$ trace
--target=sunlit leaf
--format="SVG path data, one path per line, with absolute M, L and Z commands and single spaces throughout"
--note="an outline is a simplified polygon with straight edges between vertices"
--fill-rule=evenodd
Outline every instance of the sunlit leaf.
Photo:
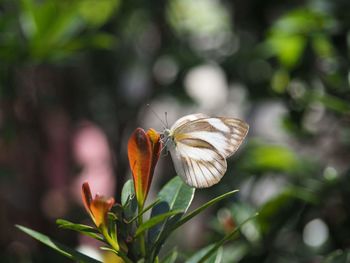
M 288 68 L 294 67 L 300 60 L 301 56 L 306 44 L 306 40 L 304 36 L 298 35 L 276 35 L 273 37 L 271 37 L 269 43 L 272 49 L 276 50 L 277 56 L 281 64 Z
M 172 210 L 172 211 L 152 217 L 151 218 L 151 219 L 147 221 L 138 227 L 136 231 L 135 236 L 136 237 L 143 233 L 148 229 L 154 226 L 163 221 L 169 217 L 183 212 L 180 210 Z
M 56 222 L 57 225 L 61 228 L 72 230 L 86 235 L 101 241 L 103 241 L 103 239 L 102 237 L 96 229 L 90 226 L 85 225 L 81 224 L 72 223 L 72 222 L 62 219 L 57 219 Z
M 285 146 L 278 145 L 272 144 L 251 143 L 248 147 L 246 154 L 241 160 L 239 165 L 243 168 L 253 172 L 260 171 L 273 171 L 294 172 L 300 169 L 301 164 L 293 150 Z
M 255 208 L 251 206 L 246 203 L 238 202 L 235 203 L 230 207 L 232 217 L 235 224 L 236 225 L 238 225 L 246 221 L 256 210 Z M 262 237 L 261 231 L 259 223 L 256 219 L 252 219 L 244 225 L 241 229 L 241 233 L 244 237 L 244 239 L 249 241 L 251 245 L 252 244 L 256 244 L 261 241 Z
M 194 196 L 195 189 L 188 186 L 177 176 L 167 183 L 161 190 L 158 195 L 159 203 L 152 209 L 151 216 L 152 217 L 165 213 L 169 211 L 176 210 L 182 211 L 184 213 L 186 212 L 192 201 Z M 154 243 L 157 238 L 158 238 L 160 233 L 164 227 L 165 222 L 156 226 L 150 230 L 148 236 L 150 244 Z M 175 217 L 171 223 L 176 223 L 176 219 L 179 219 L 179 217 Z
M 175 249 L 172 251 L 167 255 L 163 258 L 161 262 L 164 263 L 175 263 L 178 255 L 177 249 Z
M 335 24 L 334 22 L 328 14 L 313 9 L 305 8 L 301 8 L 289 12 L 279 18 L 273 25 L 267 37 L 268 52 L 276 55 L 282 65 L 287 68 L 292 69 L 301 61 L 301 57 L 306 47 L 307 41 L 315 36 L 319 39 L 320 35 L 320 32 L 325 32 L 334 28 Z M 326 42 L 318 43 L 314 43 L 315 51 L 329 54 L 329 46 L 326 47 Z
M 278 69 L 280 70 L 275 71 L 273 77 L 271 81 L 271 85 L 273 90 L 278 93 L 284 93 L 290 81 L 290 77 L 289 76 L 288 71 L 287 71 L 283 69 Z
M 209 207 L 224 199 L 229 197 L 238 192 L 238 190 L 234 190 L 232 191 L 224 194 L 211 200 L 193 211 L 187 215 L 182 218 L 178 218 L 178 220 L 171 222 L 164 227 L 163 231 L 160 231 L 159 237 L 155 243 L 154 247 L 152 248 L 153 252 L 153 253 L 157 254 L 160 249 L 162 245 L 165 241 L 167 237 L 169 237 L 172 232 L 179 227 Z
M 227 243 L 224 247 L 223 256 L 223 262 L 239 262 L 247 255 L 251 252 L 251 245 L 242 239 L 240 239 L 228 244 Z
M 244 221 L 239 225 L 230 233 L 228 234 L 223 238 L 221 240 L 217 242 L 208 249 L 201 258 L 196 262 L 201 263 L 207 262 L 207 260 L 211 258 L 221 247 L 223 245 L 227 242 L 235 238 L 239 232 L 240 229 L 248 222 L 254 218 L 258 216 L 258 214 L 255 214 Z
M 112 253 L 118 257 L 119 258 L 114 258 L 114 260 L 119 260 L 116 262 L 127 263 L 132 263 L 134 262 L 130 260 L 125 253 L 124 254 L 121 250 L 117 251 L 109 247 L 107 247 L 103 246 L 99 248 L 102 250 L 107 251 Z M 106 262 L 110 262 L 108 261 L 103 261 Z
M 186 212 L 192 201 L 194 196 L 195 189 L 186 185 L 181 179 L 180 177 L 176 176 L 165 185 L 161 190 L 158 195 L 159 200 L 167 203 L 169 207 L 169 210 L 180 210 L 184 212 Z
M 200 250 L 192 256 L 187 260 L 186 259 L 185 263 L 198 263 L 212 248 L 213 250 L 214 245 L 210 245 Z M 208 258 L 204 261 L 207 263 L 218 263 L 222 262 L 222 259 L 223 249 L 220 247 Z
M 125 222 L 129 224 L 130 223 L 131 223 L 137 219 L 151 209 L 155 206 L 161 201 L 159 200 L 157 200 L 155 201 L 145 208 L 137 215 L 133 218 L 129 220 L 128 220 Z
M 137 201 L 135 197 L 134 189 L 134 185 L 132 180 L 130 178 L 124 185 L 122 190 L 121 199 L 122 204 L 124 213 L 125 215 L 125 219 L 129 220 L 133 218 L 137 215 Z
M 228 192 L 211 200 L 206 203 L 193 211 L 187 215 L 186 215 L 180 219 L 177 223 L 172 226 L 172 230 L 173 230 L 179 227 L 190 220 L 191 219 L 209 207 L 213 205 L 226 198 L 230 197 L 236 193 L 238 192 L 238 190 L 235 190 Z
M 101 26 L 103 24 L 117 11 L 120 4 L 120 0 L 105 0 L 101 1 L 91 0 L 80 0 L 79 3 L 78 10 L 80 14 L 83 18 L 89 25 L 97 27 L 97 26 Z
M 94 263 L 98 263 L 101 262 L 97 260 L 89 257 L 77 251 L 59 243 L 53 240 L 49 237 L 36 231 L 20 225 L 16 225 L 16 227 L 27 234 L 46 245 L 51 248 L 55 250 L 66 257 L 79 262 Z
M 121 202 L 122 206 L 125 206 L 127 202 L 130 198 L 131 196 L 135 195 L 134 190 L 133 182 L 130 178 L 124 185 L 122 189 L 121 198 Z

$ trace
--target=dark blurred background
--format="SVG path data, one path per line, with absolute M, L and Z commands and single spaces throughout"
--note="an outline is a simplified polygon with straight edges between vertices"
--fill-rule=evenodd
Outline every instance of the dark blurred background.
M 0 262 L 66 262 L 64 258 L 15 229 L 13 224 L 23 224 L 47 234 L 64 243 L 101 258 L 90 242 L 66 230 L 59 230 L 55 225 L 55 218 L 64 218 L 77 222 L 89 222 L 80 202 L 80 187 L 82 182 L 89 181 L 92 191 L 118 198 L 122 185 L 130 175 L 127 161 L 126 144 L 131 132 L 137 127 L 162 129 L 162 124 L 152 110 L 162 118 L 167 111 L 169 124 L 184 115 L 197 112 L 242 118 L 250 124 L 249 136 L 237 154 L 228 160 L 229 168 L 221 183 L 209 189 L 197 191 L 194 206 L 233 189 L 241 189 L 235 199 L 228 200 L 185 225 L 180 232 L 172 236 L 170 243 L 181 251 L 180 262 L 202 247 L 218 239 L 247 217 L 259 210 L 260 216 L 242 229 L 240 238 L 224 246 L 222 262 L 311 262 L 350 262 L 346 250 L 350 248 L 350 71 L 350 1 L 344 0 L 275 1 L 176 0 L 162 1 L 80 0 L 1 0 L 0 6 Z M 161 157 L 152 186 L 151 200 L 162 185 L 175 175 L 170 157 Z

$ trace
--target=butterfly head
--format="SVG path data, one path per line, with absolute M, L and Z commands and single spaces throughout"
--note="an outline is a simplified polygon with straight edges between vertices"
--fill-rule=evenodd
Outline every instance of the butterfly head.
M 173 139 L 173 133 L 171 129 L 165 128 L 161 135 L 161 139 L 164 146 L 164 148 L 168 149 L 170 145 L 171 144 L 172 144 L 174 140 Z
M 165 130 L 164 128 L 163 135 L 163 136 L 165 139 L 171 137 L 171 133 L 170 129 L 166 128 Z

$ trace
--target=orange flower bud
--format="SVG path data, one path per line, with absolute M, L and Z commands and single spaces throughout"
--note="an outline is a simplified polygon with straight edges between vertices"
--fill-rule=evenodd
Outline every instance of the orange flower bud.
M 114 198 L 113 197 L 107 198 L 103 196 L 96 194 L 95 198 L 92 198 L 91 190 L 90 189 L 89 185 L 86 181 L 82 186 L 82 197 L 84 205 L 87 211 L 90 215 L 94 223 L 98 228 L 102 225 L 106 226 L 107 224 L 107 215 L 108 213 L 111 209 L 115 202 Z
M 151 183 L 153 177 L 154 169 L 159 158 L 161 147 L 160 134 L 155 131 L 156 130 L 151 129 L 146 132 L 142 128 L 137 128 L 131 136 L 128 142 L 128 154 L 130 166 L 132 173 L 134 182 L 134 186 L 137 200 L 140 208 L 142 208 L 147 197 Z

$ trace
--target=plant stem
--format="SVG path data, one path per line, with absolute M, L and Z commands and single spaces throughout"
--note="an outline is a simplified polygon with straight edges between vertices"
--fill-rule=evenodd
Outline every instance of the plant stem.
M 101 228 L 101 231 L 103 235 L 108 243 L 114 250 L 119 251 L 120 249 L 119 245 L 116 240 L 112 239 L 108 232 L 107 227 L 103 225 Z
M 144 233 L 142 233 L 139 238 L 140 244 L 140 251 L 142 256 L 145 257 L 146 252 L 145 245 L 145 238 Z M 143 224 L 143 215 L 141 212 L 138 218 L 138 222 L 139 226 Z M 142 211 L 142 207 L 139 206 L 139 211 Z
M 112 238 L 111 237 L 108 232 L 108 230 L 106 226 L 104 225 L 102 225 L 100 229 L 104 237 L 108 244 L 112 247 L 116 254 L 120 257 L 127 263 L 132 263 L 132 262 L 120 249 L 118 242 Z

